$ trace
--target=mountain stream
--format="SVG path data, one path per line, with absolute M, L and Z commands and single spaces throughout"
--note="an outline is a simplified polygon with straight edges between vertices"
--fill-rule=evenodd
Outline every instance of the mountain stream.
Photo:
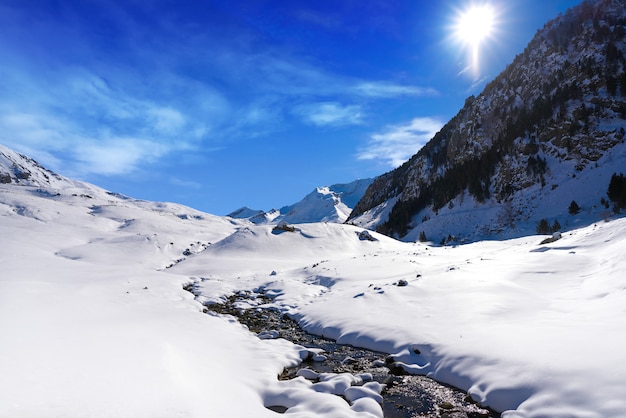
M 271 299 L 265 295 L 262 288 L 255 291 L 240 291 L 227 298 L 223 303 L 205 304 L 207 314 L 232 315 L 242 324 L 261 338 L 283 338 L 307 348 L 323 350 L 323 361 L 305 360 L 298 366 L 284 370 L 280 378 L 284 380 L 294 378 L 299 375 L 307 376 L 299 370 L 306 369 L 307 374 L 326 373 L 350 373 L 354 375 L 369 374 L 374 381 L 385 384 L 382 394 L 382 408 L 385 418 L 411 418 L 415 417 L 444 418 L 460 418 L 501 417 L 497 412 L 477 406 L 467 394 L 453 387 L 439 383 L 425 376 L 407 375 L 393 367 L 393 360 L 387 354 L 342 344 L 338 344 L 334 341 L 304 332 L 297 323 L 271 306 Z M 196 290 L 192 284 L 185 289 L 197 295 Z M 280 413 L 285 413 L 284 407 L 269 408 Z

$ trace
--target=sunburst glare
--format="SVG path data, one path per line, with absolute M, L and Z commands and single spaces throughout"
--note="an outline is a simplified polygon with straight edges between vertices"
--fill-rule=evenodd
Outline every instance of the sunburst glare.
M 493 35 L 496 22 L 496 15 L 493 7 L 488 4 L 473 4 L 467 9 L 458 12 L 453 26 L 455 39 L 459 42 L 469 48 L 470 58 L 469 66 L 474 76 L 478 78 L 479 72 L 479 49 L 482 43 Z

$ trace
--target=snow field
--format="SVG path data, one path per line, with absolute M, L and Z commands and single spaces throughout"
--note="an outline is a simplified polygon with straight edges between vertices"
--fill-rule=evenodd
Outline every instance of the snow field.
M 504 412 L 503 417 L 601 417 L 626 415 L 626 356 L 623 349 L 626 324 L 626 285 L 625 278 L 626 218 L 602 222 L 564 233 L 561 240 L 541 246 L 542 236 L 531 236 L 504 241 L 484 241 L 453 247 L 399 242 L 372 232 L 377 241 L 360 240 L 358 227 L 322 223 L 295 225 L 294 232 L 274 231 L 272 227 L 203 214 L 178 205 L 143 202 L 108 194 L 92 186 L 81 193 L 80 184 L 52 193 L 25 186 L 0 185 L 0 410 L 0 417 L 125 417 L 276 416 L 268 407 L 283 407 L 292 416 L 381 416 L 380 388 L 358 376 L 302 376 L 287 382 L 276 379 L 284 367 L 299 363 L 310 351 L 281 339 L 260 339 L 231 319 L 203 314 L 201 303 L 216 302 L 238 290 L 263 289 L 274 307 L 286 312 L 310 331 L 348 343 L 392 354 L 400 366 L 412 373 L 424 374 L 468 391 L 475 400 Z M 181 288 L 190 282 L 201 295 L 197 300 Z
M 295 416 L 312 417 L 325 413 L 335 416 L 354 417 L 364 412 L 373 417 L 382 416 L 379 404 L 355 399 L 353 405 L 335 395 L 337 390 L 326 391 L 310 382 L 278 382 L 277 377 L 285 367 L 298 365 L 311 351 L 281 339 L 261 340 L 231 319 L 202 314 L 202 306 L 183 286 L 192 281 L 189 276 L 174 274 L 164 267 L 197 257 L 217 242 L 248 225 L 204 214 L 199 215 L 182 206 L 125 200 L 114 202 L 105 194 L 87 199 L 64 195 L 33 193 L 33 188 L 4 186 L 0 190 L 3 210 L 0 214 L 0 336 L 0 417 L 136 417 L 275 416 L 267 407 L 278 405 L 278 400 L 289 399 Z
M 299 232 L 272 236 L 267 227 L 257 229 L 255 240 L 239 239 L 235 236 L 174 269 L 180 273 L 218 275 L 224 282 L 230 273 L 241 287 L 250 289 L 260 286 L 275 296 L 274 304 L 288 312 L 308 330 L 345 343 L 391 353 L 411 373 L 424 374 L 468 391 L 475 400 L 515 417 L 621 416 L 626 410 L 626 403 L 620 393 L 626 393 L 626 356 L 623 351 L 624 335 L 618 330 L 626 328 L 626 283 L 623 276 L 626 220 L 619 219 L 564 233 L 562 239 L 547 245 L 538 245 L 544 237 L 532 236 L 505 241 L 484 241 L 456 247 L 434 247 L 424 244 L 400 243 L 375 234 L 379 242 L 358 241 L 355 228 L 345 225 L 298 224 Z M 233 261 L 241 250 L 263 254 L 263 259 L 254 261 L 250 273 Z M 217 301 L 222 288 L 219 281 L 207 280 L 199 287 Z M 329 238 L 326 244 L 314 240 L 324 235 Z M 407 280 L 408 286 L 397 286 L 400 279 Z

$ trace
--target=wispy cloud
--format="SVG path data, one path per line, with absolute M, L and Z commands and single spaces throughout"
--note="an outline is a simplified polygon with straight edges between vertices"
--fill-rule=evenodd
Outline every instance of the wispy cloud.
M 308 9 L 300 9 L 295 12 L 294 15 L 297 19 L 307 23 L 320 26 L 328 29 L 339 30 L 345 31 L 347 25 L 342 21 L 341 17 L 335 14 L 323 13 Z
M 81 177 L 92 174 L 107 175 L 117 175 L 130 173 L 146 163 L 151 163 L 174 150 L 193 148 L 206 129 L 200 120 L 189 120 L 179 109 L 136 94 L 128 89 L 122 89 L 85 70 L 78 73 L 66 73 L 55 79 L 52 86 L 46 86 L 34 76 L 28 80 L 28 87 L 23 89 L 24 83 L 17 83 L 8 88 L 11 92 L 10 98 L 0 97 L 0 108 L 2 112 L 0 119 L 0 141 L 21 150 L 27 151 L 47 165 L 66 174 Z M 62 162 L 53 156 L 60 153 L 64 155 Z M 16 98 L 28 97 L 21 101 Z
M 258 53 L 248 57 L 240 56 L 238 70 L 239 75 L 257 74 L 253 79 L 245 78 L 239 81 L 244 83 L 254 80 L 254 84 L 249 87 L 255 91 L 269 92 L 283 96 L 297 96 L 308 95 L 316 97 L 335 95 L 373 99 L 383 99 L 412 96 L 438 96 L 438 92 L 435 88 L 403 84 L 380 80 L 366 80 L 339 75 L 328 71 L 321 67 L 309 63 L 297 57 L 267 51 L 264 55 Z
M 141 162 L 152 161 L 160 157 L 169 151 L 168 146 L 156 143 L 147 139 L 132 137 L 116 137 L 111 139 L 99 140 L 98 142 L 89 140 L 76 143 L 73 152 L 74 158 L 76 159 L 75 166 L 80 172 L 91 172 L 106 175 L 114 175 L 127 174 L 135 170 Z
M 416 118 L 406 124 L 389 126 L 383 133 L 377 133 L 372 135 L 367 147 L 358 154 L 357 158 L 363 160 L 380 160 L 393 167 L 396 167 L 402 164 L 418 151 L 440 130 L 443 124 L 439 119 L 430 117 L 424 117 L 420 118 Z
M 438 95 L 438 91 L 432 88 L 406 85 L 395 84 L 386 82 L 362 82 L 354 85 L 354 90 L 357 94 L 374 98 L 391 98 L 405 96 L 434 96 Z
M 238 26 L 226 36 L 219 30 L 196 31 L 193 26 L 182 26 L 159 15 L 149 16 L 151 8 L 147 6 L 145 20 L 139 21 L 118 3 L 103 9 L 96 3 L 101 20 L 110 31 L 105 34 L 91 28 L 91 17 L 71 13 L 45 16 L 31 29 L 33 36 L 25 37 L 19 22 L 31 12 L 28 8 L 0 6 L 0 24 L 4 32 L 0 37 L 0 80 L 0 141 L 32 155 L 48 166 L 65 174 L 85 178 L 92 174 L 118 175 L 131 173 L 181 150 L 212 150 L 245 138 L 264 136 L 281 130 L 289 123 L 304 123 L 312 127 L 348 127 L 363 124 L 365 114 L 378 100 L 435 95 L 434 89 L 382 80 L 369 80 L 336 73 L 320 63 L 275 44 L 265 43 L 253 32 Z M 320 15 L 310 14 L 299 17 L 319 25 L 334 25 L 336 21 L 319 21 Z
M 169 183 L 175 186 L 187 189 L 197 190 L 201 190 L 203 186 L 202 185 L 201 183 L 191 180 L 182 179 L 176 178 L 171 178 L 170 180 L 169 178 Z
M 324 2 L 300 2 L 292 15 L 298 22 L 322 27 L 352 37 L 361 36 L 374 30 L 378 33 L 397 38 L 399 34 L 397 28 L 400 24 L 397 18 L 398 5 L 393 5 L 386 2 L 366 2 L 355 0 L 349 0 L 333 3 L 332 8 L 328 7 Z M 303 6 L 307 8 L 298 8 Z
M 294 112 L 308 123 L 318 126 L 335 126 L 358 125 L 363 123 L 363 110 L 361 106 L 357 105 L 343 105 L 337 102 L 321 102 L 297 106 Z
M 49 117 L 41 113 L 35 114 L 5 114 L 0 120 L 3 132 L 0 136 L 0 141 L 34 157 L 53 170 L 72 176 L 83 177 L 90 174 L 113 175 L 127 174 L 137 169 L 141 164 L 153 162 L 177 146 L 162 143 L 149 137 L 115 135 L 105 131 L 85 136 L 81 127 L 71 123 L 63 123 L 55 116 Z M 63 158 L 56 157 L 59 153 L 63 154 Z

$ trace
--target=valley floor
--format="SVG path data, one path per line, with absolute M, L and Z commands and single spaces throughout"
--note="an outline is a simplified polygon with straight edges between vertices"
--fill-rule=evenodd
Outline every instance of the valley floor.
M 301 377 L 287 382 L 276 379 L 284 367 L 297 364 L 311 352 L 281 339 L 260 339 L 228 317 L 204 315 L 202 303 L 218 302 L 237 291 L 264 289 L 271 300 L 264 303 L 293 317 L 307 330 L 343 342 L 389 353 L 409 373 L 424 374 L 466 390 L 474 400 L 503 412 L 503 417 L 626 417 L 626 355 L 623 350 L 626 321 L 626 219 L 617 219 L 566 232 L 559 241 L 540 246 L 543 237 L 531 236 L 505 241 L 483 241 L 452 248 L 399 242 L 372 232 L 373 242 L 360 235 L 361 228 L 335 224 L 300 224 L 292 232 L 206 215 L 177 205 L 148 203 L 93 193 L 89 198 L 73 195 L 43 195 L 35 189 L 3 187 L 0 192 L 0 417 L 136 417 L 277 416 L 268 406 L 282 406 L 291 416 L 381 416 L 376 399 L 381 387 L 367 386 L 350 403 L 334 394 L 355 383 L 350 376 L 334 377 L 323 385 Z M 197 299 L 182 287 L 193 283 L 200 295 Z

